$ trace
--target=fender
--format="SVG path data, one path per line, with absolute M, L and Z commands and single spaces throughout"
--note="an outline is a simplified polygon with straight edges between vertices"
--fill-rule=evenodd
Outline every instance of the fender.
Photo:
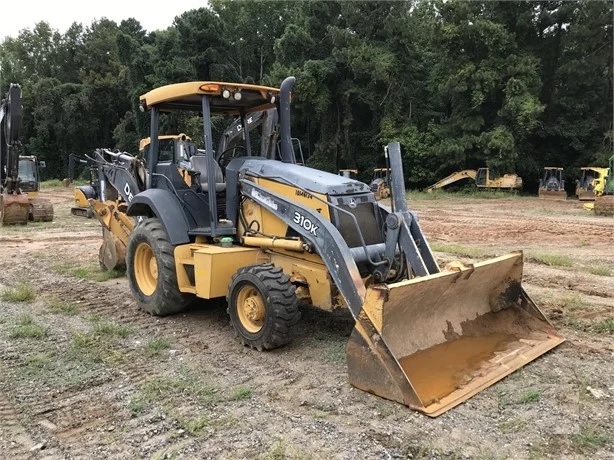
M 155 217 L 159 218 L 169 238 L 170 244 L 175 245 L 189 243 L 190 239 L 188 234 L 189 226 L 184 214 L 180 203 L 174 195 L 167 190 L 159 189 L 148 189 L 135 195 L 132 200 L 126 212 L 127 216 L 140 216 Z

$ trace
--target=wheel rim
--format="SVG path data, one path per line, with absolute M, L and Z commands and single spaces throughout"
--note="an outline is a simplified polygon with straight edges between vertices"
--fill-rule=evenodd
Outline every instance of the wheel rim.
M 254 287 L 250 285 L 244 285 L 239 291 L 236 300 L 238 317 L 243 327 L 250 333 L 256 333 L 260 331 L 264 324 L 266 309 L 264 299 L 258 290 Z
M 135 252 L 134 261 L 135 276 L 137 284 L 142 293 L 150 297 L 155 291 L 157 285 L 158 275 L 158 267 L 156 259 L 150 246 L 146 243 L 140 243 L 137 247 Z

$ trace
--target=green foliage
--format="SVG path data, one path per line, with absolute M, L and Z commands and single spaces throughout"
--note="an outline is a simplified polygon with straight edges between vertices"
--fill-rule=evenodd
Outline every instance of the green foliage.
M 378 2 L 365 1 L 289 2 L 212 0 L 205 6 L 182 13 L 166 30 L 145 31 L 135 18 L 118 23 L 104 18 L 89 24 L 74 24 L 63 34 L 42 22 L 0 42 L 1 94 L 11 81 L 22 84 L 24 103 L 23 141 L 26 152 L 34 152 L 47 163 L 43 179 L 63 179 L 67 174 L 69 153 L 87 153 L 95 148 L 106 147 L 136 152 L 138 140 L 148 134 L 148 116 L 139 112 L 139 96 L 157 86 L 189 80 L 233 80 L 277 86 L 287 75 L 294 75 L 292 134 L 300 139 L 309 165 L 329 171 L 356 167 L 364 178 L 384 162 L 382 146 L 389 141 L 401 142 L 406 185 L 420 189 L 456 170 L 489 166 L 500 174 L 514 172 L 522 176 L 527 189 L 535 188 L 543 165 L 560 165 L 571 171 L 565 179 L 573 181 L 573 171 L 588 164 L 604 165 L 613 150 L 612 109 L 613 50 L 612 3 L 603 1 L 573 2 L 412 1 Z M 186 132 L 202 143 L 202 133 L 191 115 L 161 117 L 164 132 Z

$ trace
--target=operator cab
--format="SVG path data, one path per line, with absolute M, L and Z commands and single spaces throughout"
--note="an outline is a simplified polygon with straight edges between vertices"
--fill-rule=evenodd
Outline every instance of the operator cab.
M 290 135 L 277 141 L 277 129 L 281 89 L 256 85 L 219 82 L 189 82 L 168 85 L 155 89 L 141 96 L 141 110 L 150 112 L 150 136 L 142 149 L 148 170 L 147 187 L 142 197 L 137 196 L 128 212 L 132 215 L 151 215 L 153 211 L 148 201 L 153 189 L 165 190 L 176 197 L 169 200 L 169 206 L 180 206 L 187 221 L 188 233 L 193 237 L 200 235 L 210 237 L 236 234 L 238 194 L 236 187 L 227 187 L 229 179 L 224 176 L 225 167 L 232 159 L 241 156 L 259 156 L 271 159 L 278 158 L 287 163 L 297 163 Z M 160 135 L 160 119 L 174 112 L 187 112 L 202 117 L 202 136 L 205 148 L 197 148 L 187 139 L 167 139 Z M 215 127 L 233 125 L 234 132 L 214 150 L 213 139 Z M 189 162 L 191 181 L 184 181 L 180 171 L 184 162 Z M 254 129 L 255 125 L 262 126 L 262 133 L 257 135 Z M 256 142 L 260 136 L 261 148 L 257 149 Z M 239 179 L 231 178 L 234 184 Z M 289 115 L 287 130 L 289 134 Z

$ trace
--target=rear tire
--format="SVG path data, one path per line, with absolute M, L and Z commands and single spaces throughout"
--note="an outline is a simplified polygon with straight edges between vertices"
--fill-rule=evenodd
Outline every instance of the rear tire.
M 180 312 L 186 308 L 194 298 L 193 295 L 180 292 L 178 287 L 174 256 L 174 247 L 170 242 L 160 220 L 156 218 L 149 218 L 139 225 L 135 227 L 129 238 L 126 257 L 126 267 L 130 287 L 137 300 L 139 307 L 148 313 L 158 316 L 164 316 Z
M 284 345 L 291 341 L 291 328 L 300 320 L 300 312 L 298 308 L 298 301 L 295 291 L 295 286 L 291 284 L 289 277 L 283 273 L 282 267 L 276 267 L 272 264 L 262 264 L 240 268 L 232 278 L 227 299 L 230 322 L 244 344 L 259 351 L 274 349 Z

